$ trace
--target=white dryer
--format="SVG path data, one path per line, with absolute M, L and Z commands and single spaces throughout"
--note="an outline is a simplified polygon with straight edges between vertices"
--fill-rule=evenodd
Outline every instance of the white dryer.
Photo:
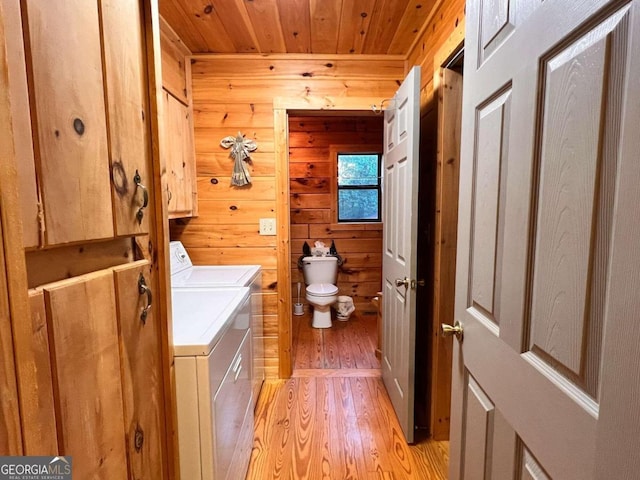
M 246 473 L 253 443 L 253 426 L 255 402 L 264 377 L 263 351 L 254 347 L 262 345 L 261 267 L 257 265 L 221 266 L 194 266 L 181 242 L 170 242 L 174 359 L 176 378 L 180 464 L 181 478 L 200 480 L 234 479 L 243 478 Z
M 172 290 L 174 364 L 176 383 L 177 421 L 181 478 L 196 480 L 211 480 L 244 478 L 249 462 L 253 440 L 252 363 L 250 316 L 250 290 L 246 287 L 218 288 L 186 287 Z

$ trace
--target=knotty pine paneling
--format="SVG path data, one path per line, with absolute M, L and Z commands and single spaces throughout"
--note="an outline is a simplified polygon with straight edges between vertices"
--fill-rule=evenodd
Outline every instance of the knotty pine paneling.
M 215 176 L 197 177 L 198 196 L 203 200 L 229 200 L 244 199 L 248 193 L 259 198 L 275 200 L 275 186 L 269 177 L 259 177 L 253 178 L 251 184 L 241 188 L 232 186 L 225 178 L 220 180 Z
M 309 238 L 309 228 L 308 224 L 292 224 L 290 227 L 290 239 L 295 239 L 300 238 L 304 239 Z
M 318 178 L 327 178 L 333 176 L 333 166 L 328 162 L 304 162 L 300 161 L 297 163 L 290 163 L 289 170 L 290 178 L 294 180 L 301 178 L 309 178 L 313 177 Z M 303 154 L 300 152 L 296 152 L 297 157 Z
M 321 56 L 307 55 L 195 55 L 192 64 L 193 98 L 199 217 L 171 221 L 171 238 L 182 240 L 196 264 L 260 264 L 263 268 L 266 362 L 268 376 L 278 377 L 277 269 L 276 236 L 259 236 L 259 218 L 275 218 L 276 185 L 275 180 L 273 101 L 281 97 L 378 96 L 382 99 L 392 97 L 404 75 L 404 60 L 399 57 L 344 55 Z M 309 241 L 309 224 L 322 226 L 327 233 L 316 238 L 330 243 L 332 222 L 330 205 L 324 200 L 326 208 L 312 209 L 304 202 L 303 195 L 329 195 L 333 169 L 329 159 L 329 141 L 365 143 L 382 140 L 369 132 L 369 119 L 342 116 L 329 123 L 322 117 L 306 117 L 303 125 L 292 123 L 292 130 L 300 130 L 303 135 L 292 140 L 301 146 L 290 149 L 290 164 L 294 170 L 290 184 L 298 187 L 291 189 L 298 195 L 297 206 L 291 213 L 291 238 Z M 239 133 L 256 141 L 258 149 L 252 153 L 249 168 L 253 182 L 249 187 L 230 187 L 230 178 L 234 163 L 228 151 L 219 145 L 221 138 Z M 346 276 L 345 293 L 362 295 L 365 302 L 371 294 L 371 272 L 361 272 L 364 268 L 381 270 L 381 246 L 377 252 L 344 252 L 350 269 L 359 270 Z M 338 249 L 342 255 L 341 238 L 352 239 L 372 233 L 361 230 L 350 235 L 343 232 L 336 234 Z M 367 285 L 360 287 L 361 278 Z
M 303 194 L 323 194 L 331 192 L 330 177 L 328 176 L 324 178 L 313 177 L 315 178 L 292 178 L 290 181 L 290 192 L 292 195 Z
M 290 180 L 292 279 L 295 288 L 298 281 L 304 283 L 302 272 L 296 267 L 305 242 L 312 246 L 318 239 L 329 246 L 333 240 L 339 253 L 345 262 L 339 273 L 337 286 L 341 295 L 353 296 L 356 307 L 361 311 L 372 310 L 371 299 L 381 289 L 381 263 L 369 265 L 362 261 L 358 266 L 348 263 L 352 255 L 382 255 L 382 224 L 337 224 L 331 212 L 335 204 L 333 184 L 337 183 L 335 159 L 331 155 L 332 145 L 361 145 L 364 151 L 381 151 L 383 128 L 381 116 L 365 117 L 289 117 L 289 148 L 291 157 L 297 160 L 289 164 Z
M 284 79 L 290 81 L 295 85 L 296 81 L 307 79 L 365 79 L 377 82 L 381 80 L 401 80 L 404 76 L 404 60 L 402 56 L 383 55 L 371 55 L 366 57 L 355 55 L 261 55 L 257 56 L 237 55 L 201 55 L 196 57 L 196 61 L 191 68 L 194 81 L 200 78 L 206 79 L 219 78 L 238 78 L 253 79 L 257 78 L 276 79 Z
M 316 97 L 371 97 L 390 98 L 398 87 L 397 81 L 384 79 L 377 81 L 349 79 L 342 80 L 314 78 L 303 78 L 299 79 L 276 79 L 268 81 L 278 93 L 278 97 L 287 97 L 302 98 L 311 96 Z M 260 101 L 260 97 L 256 98 L 255 92 L 264 88 L 265 80 L 261 78 L 239 79 L 234 78 L 222 79 L 221 83 L 215 82 L 210 79 L 206 79 L 196 82 L 194 76 L 193 87 L 194 96 L 202 97 L 206 96 L 218 98 L 224 98 L 226 102 L 251 103 L 255 101 Z
M 276 243 L 275 236 L 258 236 L 259 229 L 258 225 L 244 224 L 218 225 L 209 225 L 189 222 L 185 224 L 176 224 L 171 232 L 176 236 L 179 236 L 181 240 L 184 244 L 195 245 L 202 247 L 212 248 L 217 247 L 236 248 L 251 247 L 275 247 Z
M 197 247 L 193 247 L 189 249 L 189 254 L 194 264 L 201 265 L 229 265 L 256 264 L 260 263 L 264 269 L 276 269 L 275 251 L 275 247 L 267 247 L 229 248 Z M 261 262 L 257 262 L 253 259 L 261 259 Z
M 195 144 L 196 152 L 211 153 L 226 153 L 227 157 L 229 156 L 229 150 L 220 145 L 221 139 L 232 134 L 235 137 L 239 130 L 246 138 L 254 140 L 262 153 L 270 153 L 274 152 L 274 147 L 273 128 L 232 128 L 224 126 L 222 127 L 202 127 L 195 123 Z
M 407 68 L 417 65 L 421 66 L 421 112 L 423 113 L 433 99 L 434 89 L 433 81 L 434 73 L 434 58 L 442 46 L 449 38 L 456 28 L 465 18 L 465 0 L 447 0 L 440 3 L 423 32 L 422 37 L 415 43 L 414 47 L 408 54 Z
M 224 181 L 230 185 L 230 172 L 233 167 L 234 160 L 230 157 L 228 151 L 223 152 L 209 153 L 200 153 L 197 157 L 196 172 L 198 177 L 205 176 L 215 177 L 222 176 Z M 275 169 L 275 162 L 273 152 L 261 152 L 253 152 L 249 164 L 249 169 L 252 179 L 261 176 L 269 177 L 272 182 Z
M 410 0 L 405 13 L 399 23 L 396 31 L 387 53 L 392 54 L 407 54 L 406 45 L 410 45 L 416 40 L 416 36 L 420 31 L 425 23 L 429 18 L 435 5 L 440 0 Z
M 329 154 L 329 148 L 320 148 L 317 146 L 311 151 L 300 150 L 294 149 L 289 151 L 289 163 L 302 163 L 311 162 L 315 163 L 322 162 L 328 162 Z
M 208 103 L 200 104 L 197 109 L 194 109 L 194 117 L 196 124 L 203 125 L 215 125 L 219 127 L 236 128 L 273 128 L 273 117 L 272 102 L 267 103 L 236 104 L 232 103 L 226 104 Z

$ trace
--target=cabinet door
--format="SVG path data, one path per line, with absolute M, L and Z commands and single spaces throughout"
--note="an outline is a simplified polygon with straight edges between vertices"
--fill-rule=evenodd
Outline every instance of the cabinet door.
M 110 153 L 110 160 L 115 228 L 116 235 L 133 235 L 148 232 L 148 216 L 145 205 L 149 202 L 147 190 L 151 183 L 149 161 L 150 156 L 149 143 L 146 61 L 142 14 L 139 1 L 102 0 L 100 4 L 102 20 L 102 25 Z
M 152 300 L 152 295 L 139 287 L 141 281 L 153 291 L 158 291 L 154 288 L 155 282 L 151 265 L 146 259 L 114 268 L 114 276 L 116 288 L 117 308 L 121 348 L 122 380 L 124 395 L 124 413 L 127 444 L 127 455 L 132 478 L 139 480 L 159 480 L 166 477 L 167 471 L 165 464 L 164 426 L 163 377 L 161 367 L 161 333 L 153 305 L 144 317 L 143 311 Z
M 192 120 L 188 107 L 177 100 L 170 94 L 164 91 L 162 149 L 168 176 L 167 180 L 169 191 L 169 218 L 193 216 L 196 206 L 195 161 Z
M 192 54 L 164 19 L 160 16 L 160 31 L 161 51 L 162 73 L 162 84 L 164 88 L 183 103 L 188 105 L 190 95 L 189 91 L 190 87 L 190 78 L 187 77 L 187 66 L 189 61 L 186 57 Z
M 127 478 L 127 470 L 123 416 L 123 403 L 114 282 L 112 271 L 105 270 L 49 285 L 44 287 L 52 361 L 60 453 L 73 456 L 74 478 L 111 480 Z
M 109 177 L 109 170 L 99 23 L 97 2 L 82 0 L 24 0 L 25 35 L 28 39 L 26 50 L 28 70 L 31 74 L 30 81 L 35 132 L 37 167 L 42 194 L 46 231 L 46 242 L 48 245 L 113 237 L 113 221 Z

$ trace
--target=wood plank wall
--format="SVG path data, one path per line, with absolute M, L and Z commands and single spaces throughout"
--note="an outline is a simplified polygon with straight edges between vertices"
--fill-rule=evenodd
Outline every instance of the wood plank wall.
M 305 283 L 302 272 L 296 267 L 305 241 L 312 247 L 318 239 L 328 246 L 334 241 L 338 252 L 344 261 L 338 277 L 339 294 L 352 296 L 359 312 L 377 312 L 370 300 L 381 290 L 382 269 L 381 264 L 382 240 L 382 223 L 337 223 L 335 216 L 336 192 L 336 176 L 335 153 L 341 148 L 352 146 L 363 152 L 382 152 L 383 116 L 361 117 L 289 116 L 290 201 L 292 269 L 293 293 L 297 295 L 297 282 Z
M 199 217 L 187 220 L 172 221 L 171 238 L 182 240 L 196 264 L 261 264 L 264 272 L 263 280 L 266 371 L 268 377 L 278 377 L 278 345 L 276 236 L 259 236 L 259 218 L 275 218 L 276 185 L 275 180 L 273 98 L 379 97 L 380 100 L 391 97 L 404 77 L 405 67 L 404 58 L 399 56 L 323 55 L 199 55 L 192 58 L 192 73 L 198 189 Z M 229 186 L 233 162 L 228 152 L 219 145 L 221 138 L 239 132 L 255 140 L 259 148 L 252 154 L 251 174 L 254 180 L 250 186 L 238 188 Z
M 421 116 L 427 115 L 427 110 L 434 108 L 434 58 L 446 42 L 450 41 L 450 37 L 457 27 L 465 18 L 465 0 L 440 0 L 437 9 L 431 17 L 419 40 L 414 45 L 408 56 L 408 65 L 421 65 Z

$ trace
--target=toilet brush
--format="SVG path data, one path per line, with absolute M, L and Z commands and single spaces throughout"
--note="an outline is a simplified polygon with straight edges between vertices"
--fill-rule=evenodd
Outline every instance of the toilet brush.
M 303 315 L 304 311 L 303 310 L 303 305 L 300 300 L 301 288 L 301 284 L 299 281 L 297 284 L 297 303 L 295 303 L 294 308 L 294 315 Z

